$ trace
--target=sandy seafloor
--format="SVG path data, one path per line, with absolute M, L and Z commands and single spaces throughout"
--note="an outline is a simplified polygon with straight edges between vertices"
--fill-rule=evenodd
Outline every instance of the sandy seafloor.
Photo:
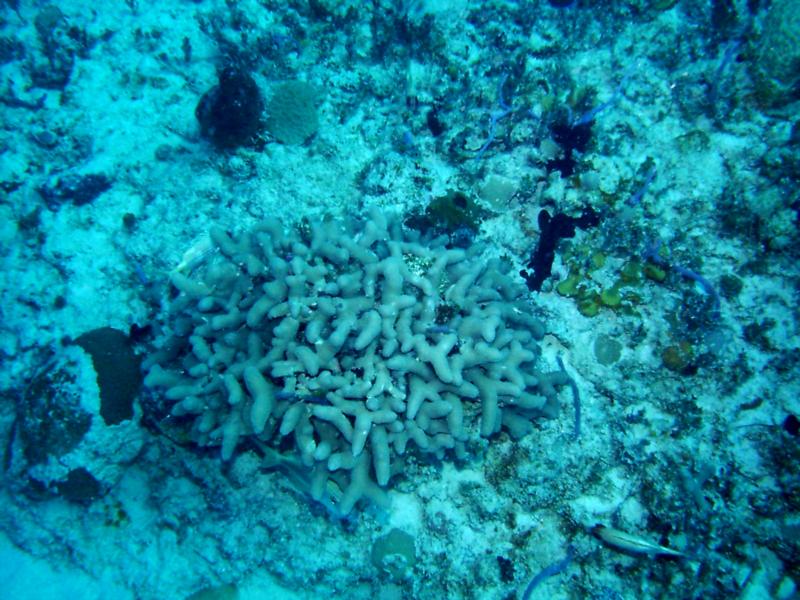
M 544 2 L 294 2 L 202 0 L 57 3 L 62 16 L 47 22 L 45 2 L 5 1 L 0 11 L 2 50 L 0 161 L 0 354 L 0 437 L 6 450 L 0 502 L 0 596 L 7 598 L 184 598 L 203 589 L 214 598 L 520 598 L 532 577 L 574 549 L 572 561 L 533 590 L 531 598 L 793 598 L 800 573 L 800 442 L 792 415 L 798 415 L 798 166 L 797 102 L 760 102 L 752 72 L 769 2 L 579 2 L 561 9 Z M 603 219 L 558 247 L 551 279 L 529 298 L 546 327 L 542 361 L 553 370 L 560 354 L 581 395 L 581 435 L 576 441 L 570 388 L 561 390 L 561 412 L 518 442 L 502 434 L 474 443 L 469 461 L 411 462 L 393 487 L 388 511 L 361 505 L 345 523 L 332 519 L 251 453 L 240 452 L 225 471 L 216 452 L 198 454 L 140 425 L 141 414 L 103 434 L 120 446 L 82 459 L 106 469 L 107 492 L 91 502 L 73 502 L 50 490 L 32 492 L 29 478 L 46 467 L 26 465 L 13 426 L 27 385 L 66 341 L 98 327 L 144 327 L 156 319 L 169 274 L 214 225 L 238 231 L 271 214 L 286 222 L 361 214 L 373 205 L 406 214 L 456 190 L 486 210 L 477 237 L 523 266 L 537 244 L 539 210 L 575 215 L 592 205 Z M 257 144 L 221 151 L 201 137 L 194 109 L 233 53 L 245 62 L 265 99 L 284 81 L 300 79 L 315 86 L 319 130 L 303 144 L 281 144 L 264 128 Z M 605 103 L 571 177 L 546 167 L 558 153 L 550 125 Z M 416 555 L 406 575 L 378 570 L 370 556 L 375 541 L 396 527 L 413 537 Z M 46 201 L 41 191 L 68 174 L 103 174 L 111 187 L 88 202 Z M 686 553 L 690 558 L 651 557 L 617 550 L 590 533 L 597 522 Z M 595 292 L 613 289 L 622 271 L 659 240 L 669 268 L 618 288 L 622 303 L 598 302 Z M 555 288 L 573 269 L 589 293 L 589 304 Z M 611 338 L 620 354 L 601 365 L 596 345 Z M 434 138 L 427 116 L 434 109 L 444 131 Z M 53 57 L 75 61 L 52 78 Z M 491 115 L 503 114 L 487 147 Z M 675 264 L 703 277 L 701 283 L 681 275 Z M 96 394 L 90 377 L 82 394 Z

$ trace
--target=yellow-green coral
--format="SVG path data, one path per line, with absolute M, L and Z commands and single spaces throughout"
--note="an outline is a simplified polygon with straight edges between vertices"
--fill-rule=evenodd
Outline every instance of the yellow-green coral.
M 583 315 L 587 317 L 594 317 L 599 313 L 600 305 L 598 301 L 598 296 L 595 294 L 580 300 L 577 305 L 578 311 Z
M 615 308 L 620 306 L 622 299 L 618 286 L 616 285 L 611 288 L 603 290 L 600 294 L 600 302 L 605 306 L 611 308 Z
M 642 267 L 641 263 L 637 260 L 626 262 L 620 271 L 620 280 L 626 284 L 637 284 L 641 282 Z
M 560 295 L 568 297 L 574 297 L 578 295 L 578 285 L 583 279 L 579 272 L 573 272 L 565 279 L 560 282 L 556 285 L 556 290 Z
M 647 263 L 643 269 L 643 274 L 649 279 L 655 281 L 659 283 L 665 281 L 667 275 L 665 270 L 657 265 L 653 263 Z

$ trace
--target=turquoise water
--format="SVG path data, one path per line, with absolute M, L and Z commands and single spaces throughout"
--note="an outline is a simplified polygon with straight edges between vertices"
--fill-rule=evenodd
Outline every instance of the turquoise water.
M 11 598 L 317 598 L 444 599 L 793 598 L 797 596 L 800 514 L 797 302 L 800 14 L 792 0 L 722 0 L 313 2 L 34 2 L 5 0 L 0 7 L 0 295 L 0 437 L 3 449 L 0 596 Z

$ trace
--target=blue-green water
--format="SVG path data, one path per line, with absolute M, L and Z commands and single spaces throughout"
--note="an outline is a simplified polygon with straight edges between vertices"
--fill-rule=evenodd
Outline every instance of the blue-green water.
M 796 598 L 800 535 L 798 317 L 800 13 L 792 0 L 725 0 L 305 2 L 215 1 L 92 3 L 5 0 L 0 7 L 0 315 L 0 438 L 4 452 L 0 512 L 0 596 L 18 599 L 72 598 L 485 599 Z

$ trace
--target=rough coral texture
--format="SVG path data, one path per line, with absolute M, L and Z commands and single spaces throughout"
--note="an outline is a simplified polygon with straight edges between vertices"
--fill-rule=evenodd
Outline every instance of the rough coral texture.
M 772 105 L 784 104 L 796 98 L 795 89 L 800 79 L 800 14 L 796 0 L 776 0 L 770 6 L 761 28 L 753 43 L 751 65 L 751 71 L 755 81 L 757 96 L 763 104 Z
M 361 498 L 384 505 L 389 480 L 402 469 L 405 455 L 465 456 L 470 441 L 506 430 L 515 439 L 531 431 L 531 418 L 554 415 L 558 404 L 555 386 L 565 383 L 563 372 L 544 374 L 535 370 L 543 328 L 530 312 L 525 289 L 501 259 L 484 259 L 479 250 L 448 249 L 445 237 L 426 239 L 416 232 L 404 229 L 399 220 L 374 210 L 367 222 L 323 223 L 286 233 L 276 221 L 267 221 L 235 237 L 217 228 L 211 232 L 217 253 L 192 275 L 173 273 L 172 282 L 181 294 L 171 302 L 163 347 L 149 358 L 147 386 L 163 389 L 174 416 L 189 418 L 192 439 L 201 445 L 220 446 L 222 458 L 228 461 L 243 438 L 250 437 L 261 449 L 280 450 L 296 474 L 298 465 L 307 472 L 311 497 L 329 502 L 346 515 Z
M 268 115 L 267 126 L 270 133 L 280 142 L 290 145 L 300 145 L 317 132 L 319 125 L 319 121 L 315 105 L 316 93 L 314 87 L 304 81 L 287 81 L 276 88 L 267 108 Z

